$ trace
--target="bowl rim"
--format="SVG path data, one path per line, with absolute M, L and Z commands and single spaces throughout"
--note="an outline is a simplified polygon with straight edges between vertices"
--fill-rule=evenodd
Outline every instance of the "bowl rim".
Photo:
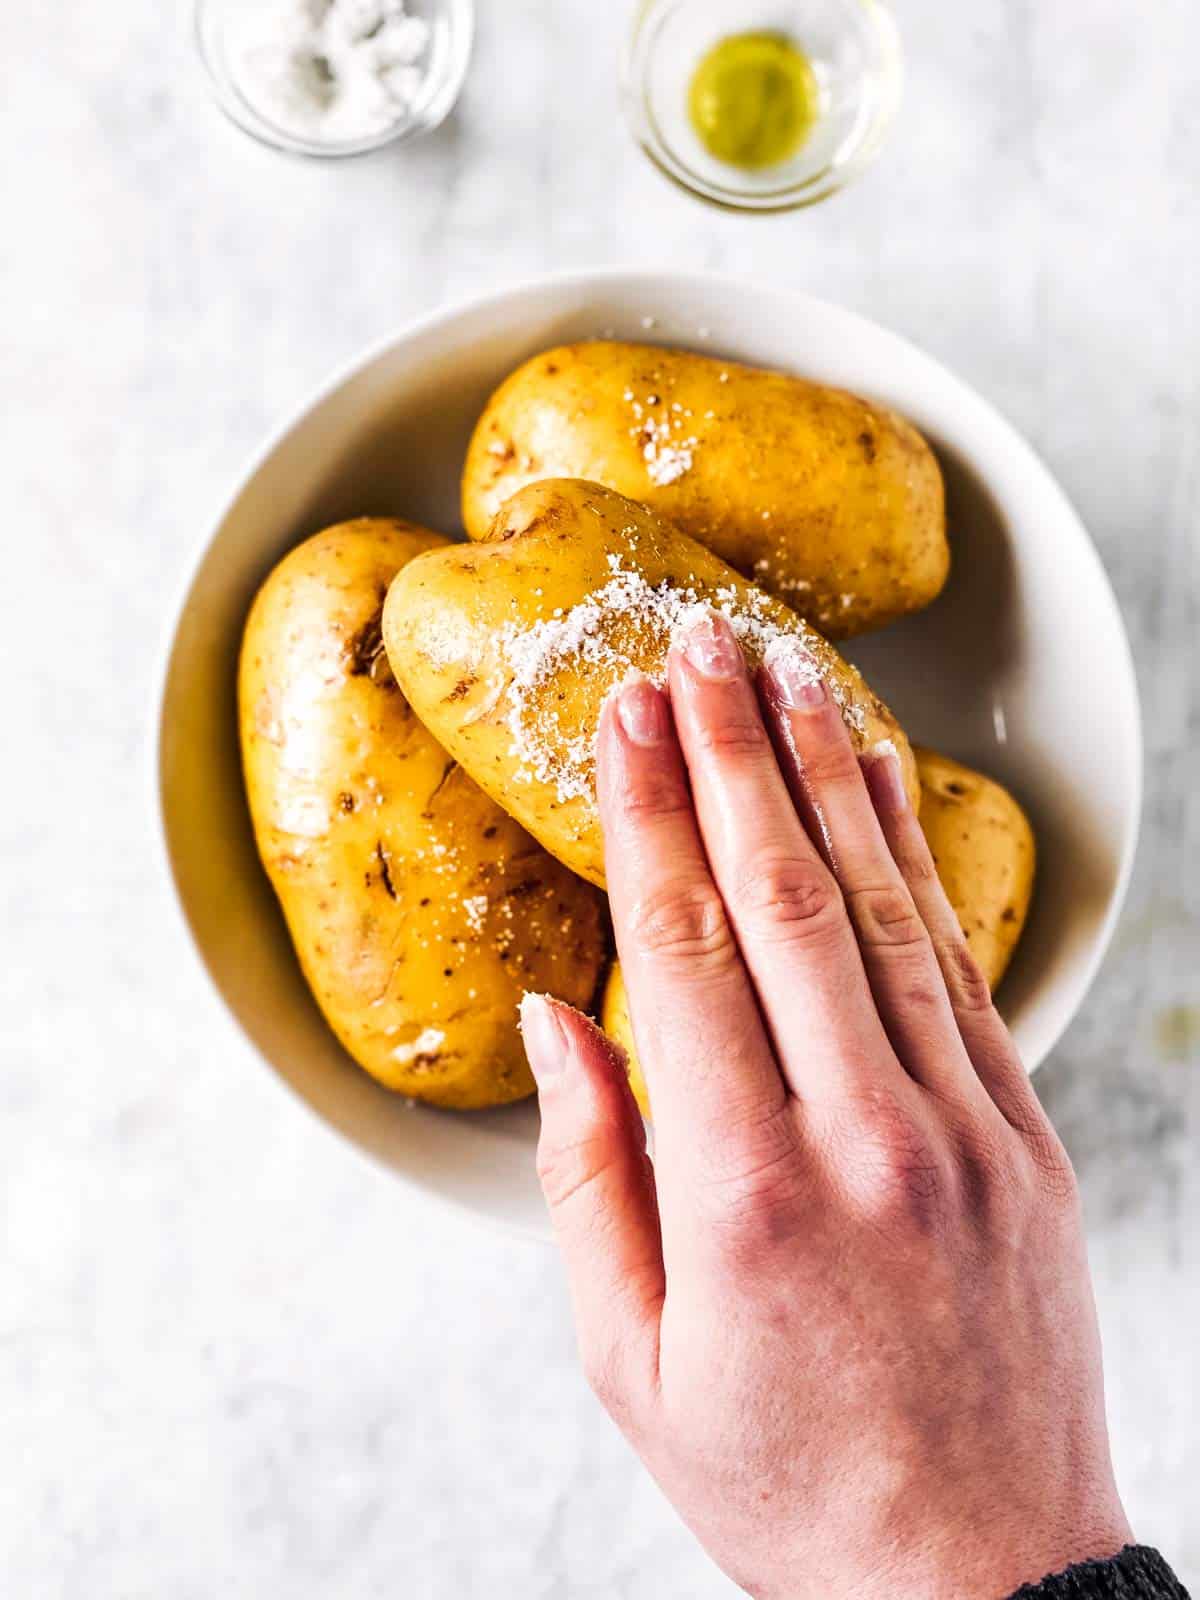
M 465 316 L 502 310 L 517 299 L 562 290 L 585 293 L 598 287 L 622 286 L 631 294 L 652 279 L 658 293 L 669 283 L 687 290 L 740 296 L 766 294 L 810 316 L 838 319 L 917 358 L 941 381 L 948 382 L 979 419 L 998 429 L 1052 487 L 1080 529 L 1084 560 L 1090 564 L 1120 644 L 1119 675 L 1128 692 L 1132 759 L 1127 775 L 1129 806 L 1120 841 L 1119 867 L 1106 911 L 1070 996 L 1037 1060 L 1027 1067 L 1032 1077 L 1046 1061 L 1078 1015 L 1110 946 L 1127 897 L 1135 861 L 1144 806 L 1144 729 L 1136 665 L 1116 593 L 1093 538 L 1053 473 L 1020 431 L 990 400 L 911 340 L 856 311 L 822 297 L 730 273 L 619 265 L 541 274 L 458 300 L 406 321 L 337 366 L 248 453 L 186 561 L 156 649 L 147 744 L 152 791 L 154 851 L 187 942 L 228 1025 L 279 1088 L 375 1172 L 401 1182 L 407 1192 L 452 1213 L 516 1237 L 546 1241 L 551 1237 L 499 1215 L 484 1213 L 459 1197 L 409 1176 L 322 1116 L 264 1055 L 227 1002 L 197 936 L 183 900 L 171 852 L 165 786 L 167 699 L 175 646 L 210 549 L 244 491 L 291 433 L 336 393 L 403 342 L 438 331 Z

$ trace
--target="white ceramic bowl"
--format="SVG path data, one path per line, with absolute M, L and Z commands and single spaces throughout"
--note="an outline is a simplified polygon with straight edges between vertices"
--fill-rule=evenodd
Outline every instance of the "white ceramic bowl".
M 192 936 L 220 995 L 260 1054 L 325 1121 L 405 1181 L 486 1220 L 540 1235 L 547 1231 L 533 1170 L 536 1110 L 532 1104 L 472 1116 L 409 1108 L 378 1087 L 342 1053 L 306 990 L 254 847 L 242 789 L 235 719 L 235 666 L 245 614 L 257 586 L 287 548 L 328 523 L 357 514 L 398 513 L 447 531 L 458 527 L 458 474 L 471 427 L 493 386 L 525 357 L 554 343 L 602 334 L 682 345 L 843 385 L 892 405 L 913 420 L 938 449 L 947 477 L 955 567 L 948 588 L 932 608 L 851 649 L 912 735 L 993 774 L 1012 787 L 1032 815 L 1040 847 L 1039 881 L 1029 926 L 1000 998 L 1029 1068 L 1039 1065 L 1077 1011 L 1106 947 L 1125 887 L 1136 839 L 1141 780 L 1139 713 L 1130 653 L 1112 592 L 1086 531 L 1043 464 L 991 407 L 919 350 L 853 314 L 813 299 L 711 277 L 618 271 L 549 279 L 438 314 L 387 340 L 324 390 L 257 456 L 208 538 L 181 610 L 170 651 L 162 699 L 159 762 L 162 819 L 170 868 Z

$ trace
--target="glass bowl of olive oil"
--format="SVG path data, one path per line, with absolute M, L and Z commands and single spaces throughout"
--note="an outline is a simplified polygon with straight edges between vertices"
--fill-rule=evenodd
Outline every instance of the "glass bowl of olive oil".
M 899 103 L 904 69 L 899 33 L 889 4 L 876 0 L 641 0 L 624 64 L 623 97 L 633 133 L 651 160 L 678 185 L 705 200 L 734 210 L 772 212 L 806 206 L 830 196 L 859 174 L 878 153 Z

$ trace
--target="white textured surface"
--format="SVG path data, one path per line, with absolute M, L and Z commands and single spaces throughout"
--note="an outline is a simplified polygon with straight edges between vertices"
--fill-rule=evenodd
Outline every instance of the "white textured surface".
M 1172 1008 L 1200 1006 L 1197 606 L 1200 380 L 1200 23 L 1187 0 L 1137 10 L 1115 0 L 909 2 L 900 9 L 912 70 L 903 121 L 879 168 L 856 189 L 812 214 L 758 222 L 714 215 L 666 188 L 630 145 L 617 119 L 614 74 L 624 9 L 564 0 L 483 0 L 478 54 L 459 116 L 425 145 L 351 166 L 296 165 L 257 148 L 217 119 L 193 62 L 185 9 L 132 0 L 110 7 L 12 0 L 1 118 L 6 228 L 0 259 L 1 458 L 7 503 L 3 605 L 3 1069 L 0 1075 L 0 1586 L 7 1597 L 182 1600 L 285 1595 L 291 1600 L 723 1596 L 733 1591 L 709 1568 L 585 1392 L 574 1366 L 565 1298 L 553 1255 L 417 1209 L 278 1092 L 223 1019 L 179 933 L 154 854 L 147 732 L 161 637 L 193 549 L 245 453 L 332 367 L 402 320 L 455 296 L 548 268 L 613 262 L 723 267 L 836 297 L 911 336 L 996 400 L 1044 453 L 1089 522 L 1124 604 L 1140 668 L 1150 756 L 1146 833 L 1125 923 L 1091 1002 L 1039 1082 L 1082 1172 L 1105 1336 L 1118 1470 L 1138 1536 L 1159 1543 L 1199 1588 L 1200 1371 L 1200 1052 L 1163 1021 Z

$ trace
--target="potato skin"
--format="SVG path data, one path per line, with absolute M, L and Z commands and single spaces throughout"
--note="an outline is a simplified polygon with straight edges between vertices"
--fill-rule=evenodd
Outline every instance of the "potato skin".
M 630 1086 L 643 1117 L 649 1119 L 651 1114 L 647 1086 L 635 1045 L 626 989 L 619 961 L 614 960 L 609 970 L 602 997 L 600 1019 L 603 1032 L 624 1052 Z
M 1014 798 L 1000 784 L 932 750 L 917 748 L 916 755 L 922 783 L 920 819 L 949 899 L 993 992 L 1000 984 L 1024 926 L 1031 897 L 1035 865 L 1035 841 L 1030 824 Z M 650 1115 L 647 1087 L 635 1047 L 626 990 L 619 962 L 613 961 L 600 1005 L 603 1031 L 626 1053 L 631 1089 L 644 1116 Z
M 949 566 L 942 476 L 935 457 L 919 433 L 898 414 L 848 393 L 784 374 L 649 345 L 596 341 L 553 348 L 521 365 L 495 392 L 478 422 L 466 458 L 462 484 L 463 523 L 472 539 L 483 539 L 502 503 L 523 485 L 545 477 L 573 477 L 597 481 L 649 506 L 805 617 L 830 638 L 850 637 L 927 605 L 944 586 Z
M 595 796 L 593 751 L 602 703 L 610 688 L 634 668 L 663 678 L 671 627 L 653 614 L 624 611 L 610 597 L 625 585 L 661 586 L 721 605 L 805 643 L 834 695 L 845 703 L 859 749 L 891 738 L 916 794 L 915 765 L 906 739 L 887 709 L 827 642 L 784 605 L 748 584 L 715 556 L 644 507 L 598 485 L 574 480 L 547 480 L 521 490 L 501 509 L 488 543 L 450 546 L 419 556 L 396 576 L 384 610 L 384 636 L 392 668 L 417 713 L 437 738 L 487 792 L 562 862 L 593 883 L 604 886 L 603 849 Z M 539 673 L 528 652 L 562 639 L 564 652 Z M 746 642 L 747 657 L 757 666 L 762 650 Z M 603 591 L 608 604 L 597 610 L 594 598 Z M 583 648 L 571 650 L 571 639 L 587 639 Z
M 1036 861 L 1035 839 L 1029 821 L 1013 796 L 997 782 L 943 755 L 922 747 L 916 751 L 921 787 L 920 820 L 945 889 L 973 953 L 993 991 L 999 986 L 1023 930 L 1032 894 Z
M 245 780 L 259 853 L 281 904 L 303 972 L 329 1024 L 351 1056 L 387 1087 L 442 1106 L 473 1109 L 521 1099 L 534 1089 L 516 1026 L 516 1008 L 525 987 L 588 1005 L 606 952 L 601 898 L 549 857 L 477 788 L 416 719 L 389 670 L 381 639 L 380 614 L 390 580 L 411 557 L 447 543 L 438 535 L 398 520 L 362 519 L 326 529 L 292 551 L 268 577 L 249 612 L 240 664 L 239 706 Z

